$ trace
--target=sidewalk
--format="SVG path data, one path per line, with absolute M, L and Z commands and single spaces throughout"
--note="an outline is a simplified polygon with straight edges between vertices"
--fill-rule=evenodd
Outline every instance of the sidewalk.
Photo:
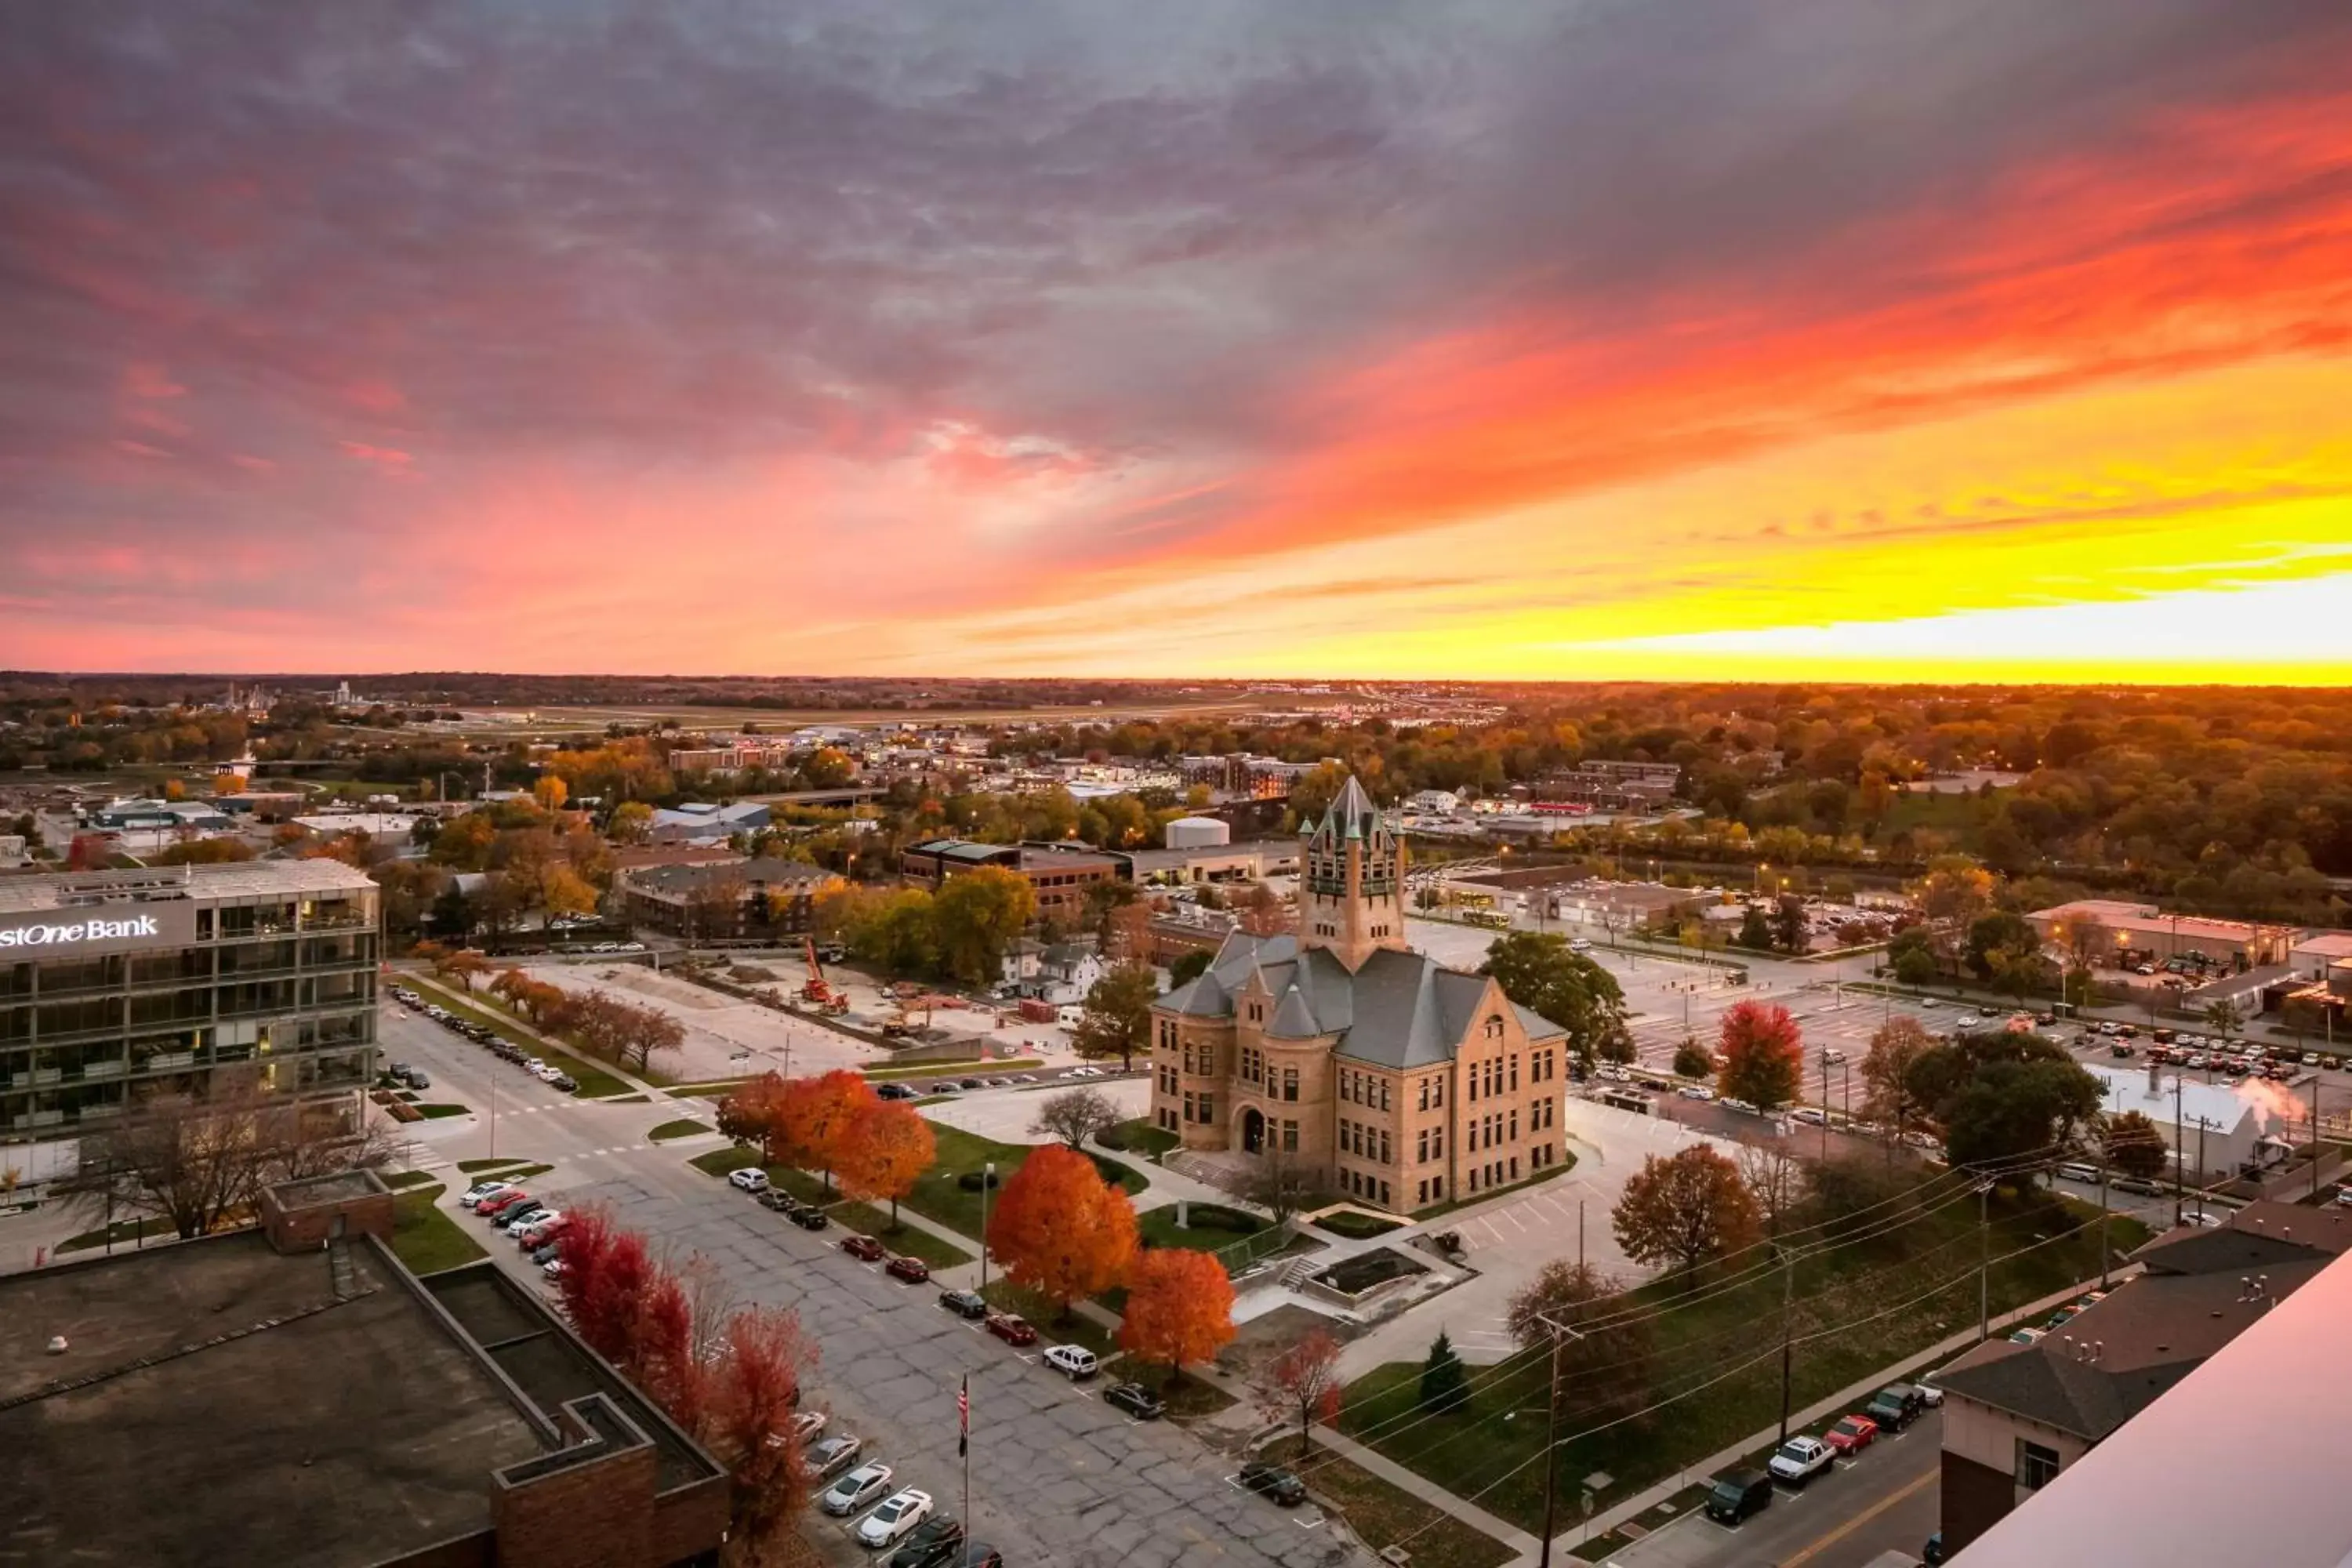
M 1578 1529 L 1555 1537 L 1555 1562 L 1560 1561 L 1576 1545 L 1610 1531 L 1674 1496 L 1695 1479 L 1710 1475 L 1777 1441 L 1780 1430 L 1777 1423 L 1746 1439 L 1696 1462 L 1634 1496 L 1598 1512 Z M 1790 1414 L 1791 1433 L 1854 1407 L 1881 1388 L 1953 1356 L 1979 1342 L 1976 1331 L 1963 1331 L 1909 1358 Z M 2096 1287 L 2095 1280 L 2087 1280 L 1991 1319 L 1990 1335 L 1998 1336 L 2015 1325 L 2041 1317 Z M 1511 1568 L 1531 1568 L 1537 1560 L 1536 1542 L 1532 1541 Z M 2116 1285 L 2142 1272 L 2139 1264 L 2115 1270 L 2112 1277 Z
M 405 982 L 446 1003 L 456 1003 L 470 1007 L 495 1020 L 498 1026 L 555 1051 L 593 1061 L 597 1068 L 627 1085 L 631 1092 L 641 1093 L 655 1100 L 667 1100 L 667 1091 L 637 1078 L 608 1059 L 589 1057 L 577 1047 L 544 1033 L 486 998 L 467 995 L 429 977 L 422 971 L 402 971 L 401 975 Z
M 1538 1539 L 1326 1426 L 1318 1426 L 1313 1431 L 1313 1441 L 1381 1479 L 1519 1552 L 1521 1562 L 1534 1562 L 1540 1545 Z

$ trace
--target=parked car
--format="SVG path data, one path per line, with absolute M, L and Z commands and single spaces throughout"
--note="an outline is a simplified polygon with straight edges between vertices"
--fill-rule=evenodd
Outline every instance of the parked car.
M 425 1070 L 419 1068 L 412 1068 L 406 1076 L 406 1081 L 411 1089 L 423 1090 L 431 1089 L 431 1078 Z
M 390 1065 L 385 1071 L 394 1083 L 404 1085 L 408 1083 L 412 1070 L 410 1064 L 395 1061 Z
M 963 1527 L 955 1520 L 934 1514 L 901 1541 L 887 1561 L 887 1568 L 946 1568 L 955 1562 L 964 1540 Z
M 908 1488 L 887 1498 L 860 1522 L 856 1532 L 860 1544 L 873 1550 L 894 1544 L 929 1518 L 934 1502 L 929 1493 Z
M 1045 1351 L 1043 1357 L 1045 1363 L 1063 1373 L 1075 1382 L 1093 1376 L 1099 1366 L 1096 1353 L 1083 1346 L 1062 1344 L 1053 1346 Z
M 2153 1181 L 2134 1177 L 2125 1176 L 2112 1178 L 2109 1184 L 2114 1191 L 2145 1196 L 2158 1197 L 2163 1195 L 2164 1189 Z
M 1816 1107 L 1805 1106 L 1796 1108 L 1790 1113 L 1792 1120 L 1807 1125 L 1817 1126 L 1826 1125 L 1828 1119 L 1826 1112 Z
M 906 1085 L 895 1082 L 887 1082 L 878 1086 L 876 1090 L 877 1098 L 885 1100 L 903 1100 L 917 1098 L 917 1091 Z
M 1104 1391 L 1103 1397 L 1107 1403 L 1140 1420 L 1155 1420 L 1165 1415 L 1165 1404 L 1139 1384 L 1126 1382 L 1112 1384 Z
M 782 1188 L 772 1186 L 756 1194 L 756 1201 L 762 1206 L 774 1212 L 789 1214 L 799 1206 L 798 1200 Z
M 1715 1090 L 1703 1085 L 1685 1085 L 1677 1091 L 1684 1098 L 1700 1101 L 1713 1101 L 1716 1098 Z
M 1923 1382 L 1914 1385 L 1921 1396 L 1924 1406 L 1927 1408 L 1940 1407 L 1944 1401 L 1944 1394 L 1940 1387 L 1931 1383 Z
M 1734 1527 L 1770 1506 L 1773 1489 L 1770 1478 L 1763 1472 L 1747 1468 L 1725 1471 L 1716 1478 L 1707 1493 L 1704 1510 L 1708 1518 Z
M 560 1256 L 549 1259 L 541 1265 L 542 1274 L 551 1279 L 558 1277 L 568 1271 L 568 1266 Z
M 1921 1554 L 1923 1563 L 1930 1568 L 1937 1568 L 1947 1561 L 1942 1531 L 1938 1530 L 1930 1536 L 1924 1544 Z
M 985 1319 L 986 1331 L 1012 1345 L 1024 1346 L 1035 1344 L 1038 1336 L 1035 1329 L 1017 1314 L 992 1313 Z
M 939 1299 L 940 1306 L 966 1321 L 978 1321 L 990 1315 L 987 1302 L 974 1291 L 952 1289 L 941 1292 Z
M 956 1559 L 956 1568 L 1004 1568 L 1003 1560 L 996 1549 L 985 1542 L 974 1542 L 965 1546 L 960 1558 Z
M 476 1215 L 485 1219 L 492 1219 L 499 1214 L 519 1203 L 529 1201 L 529 1194 L 520 1186 L 509 1186 L 504 1190 L 479 1200 L 475 1205 Z
M 1772 1477 L 1790 1486 L 1801 1488 L 1815 1477 L 1832 1467 L 1835 1452 L 1822 1440 L 1809 1436 L 1796 1436 L 1787 1440 L 1768 1462 L 1768 1468 Z
M 570 1224 L 562 1211 L 550 1211 L 537 1216 L 525 1225 L 511 1231 L 520 1247 L 525 1250 L 533 1250 L 558 1237 Z
M 755 1165 L 730 1172 L 728 1179 L 732 1185 L 748 1193 L 758 1194 L 767 1189 L 771 1183 L 764 1171 Z
M 542 1267 L 560 1257 L 562 1245 L 561 1236 L 538 1246 L 530 1254 L 530 1261 Z
M 838 1517 L 856 1513 L 888 1490 L 894 1473 L 891 1467 L 877 1463 L 864 1465 L 841 1476 L 821 1495 L 820 1505 L 827 1514 Z
M 1258 1461 L 1252 1461 L 1242 1465 L 1236 1479 L 1243 1488 L 1267 1497 L 1280 1506 L 1295 1506 L 1306 1500 L 1307 1491 L 1303 1482 L 1294 1472 L 1281 1467 Z
M 927 1283 L 930 1277 L 929 1266 L 922 1259 L 909 1256 L 902 1255 L 891 1258 L 886 1266 L 886 1272 L 900 1280 L 912 1284 Z
M 1864 1413 L 1875 1422 L 1883 1431 L 1899 1431 L 1906 1427 L 1925 1408 L 1925 1400 L 1916 1388 L 1908 1384 L 1897 1384 L 1884 1388 L 1865 1405 Z
M 842 1433 L 821 1440 L 805 1449 L 803 1455 L 803 1469 L 812 1479 L 820 1479 L 850 1463 L 862 1452 L 862 1440 L 852 1435 Z
M 1835 1452 L 1849 1457 L 1870 1446 L 1878 1432 L 1877 1424 L 1865 1415 L 1853 1414 L 1842 1418 L 1832 1426 L 1824 1435 L 1823 1441 Z
M 788 1211 L 788 1216 L 791 1221 L 803 1229 L 814 1231 L 823 1230 L 830 1225 L 829 1216 L 824 1209 L 812 1205 L 803 1205 Z
M 790 1425 L 794 1436 L 804 1447 L 814 1440 L 828 1423 L 829 1413 L 822 1411 L 806 1410 L 798 1412 L 793 1416 Z
M 961 1080 L 958 1087 L 967 1090 L 982 1089 L 987 1086 L 985 1080 L 978 1078 L 967 1078 Z
M 880 1261 L 887 1254 L 887 1250 L 877 1239 L 863 1235 L 852 1235 L 844 1237 L 839 1245 L 843 1251 L 863 1261 Z
M 477 1181 L 459 1199 L 461 1207 L 470 1210 L 475 1209 L 483 1202 L 513 1189 L 513 1184 L 506 1181 Z
M 548 1210 L 542 1203 L 533 1201 L 504 1211 L 492 1222 L 494 1227 L 502 1233 L 511 1235 L 537 1222 L 540 1217 L 553 1211 Z
M 549 1086 L 562 1093 L 575 1093 L 579 1088 L 578 1083 L 567 1073 L 559 1070 L 547 1079 Z

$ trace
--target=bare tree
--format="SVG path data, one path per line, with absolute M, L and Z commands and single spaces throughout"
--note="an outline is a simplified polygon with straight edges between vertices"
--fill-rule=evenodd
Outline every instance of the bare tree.
M 1299 1164 L 1294 1153 L 1283 1151 L 1269 1131 L 1268 1141 L 1255 1166 L 1244 1176 L 1236 1190 L 1239 1196 L 1271 1212 L 1275 1225 L 1282 1225 L 1302 1207 L 1314 1191 L 1309 1173 Z
M 275 1183 L 385 1163 L 394 1144 L 385 1127 L 352 1118 L 349 1101 L 291 1101 L 268 1093 L 251 1076 L 215 1085 L 209 1096 L 155 1095 L 129 1109 L 102 1131 L 83 1138 L 78 1173 L 59 1185 L 66 1196 L 86 1211 L 163 1218 L 184 1239 L 210 1233 L 250 1212 L 262 1188 Z
M 1032 1133 L 1049 1134 L 1075 1151 L 1087 1142 L 1125 1120 L 1118 1106 L 1105 1094 L 1091 1088 L 1078 1088 L 1046 1097 L 1028 1129 Z
M 1738 1158 L 1740 1173 L 1765 1220 L 1768 1236 L 1777 1237 L 1806 1197 L 1809 1188 L 1808 1175 L 1801 1161 L 1780 1147 L 1772 1144 L 1742 1144 Z

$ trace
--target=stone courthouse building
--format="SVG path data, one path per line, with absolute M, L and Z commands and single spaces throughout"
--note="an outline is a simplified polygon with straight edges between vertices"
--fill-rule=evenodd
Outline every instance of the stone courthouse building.
M 1559 1160 L 1559 1105 L 1568 1080 L 1569 1043 L 1563 1028 L 1507 1000 L 1491 978 L 1446 967 L 1405 945 L 1404 847 L 1352 778 L 1303 841 L 1296 932 L 1266 937 L 1236 931 L 1225 939 L 1206 972 L 1153 1005 L 1153 1120 L 1192 1149 L 1247 1161 L 1291 1161 L 1308 1179 L 1370 1205 L 1403 1214 L 1522 1180 Z

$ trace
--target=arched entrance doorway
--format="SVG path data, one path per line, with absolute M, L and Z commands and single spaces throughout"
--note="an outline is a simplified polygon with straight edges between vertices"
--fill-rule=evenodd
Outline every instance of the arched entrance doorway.
M 1245 1152 L 1254 1155 L 1263 1152 L 1265 1137 L 1265 1121 L 1260 1111 L 1253 1107 L 1244 1111 L 1241 1121 L 1243 1148 Z

